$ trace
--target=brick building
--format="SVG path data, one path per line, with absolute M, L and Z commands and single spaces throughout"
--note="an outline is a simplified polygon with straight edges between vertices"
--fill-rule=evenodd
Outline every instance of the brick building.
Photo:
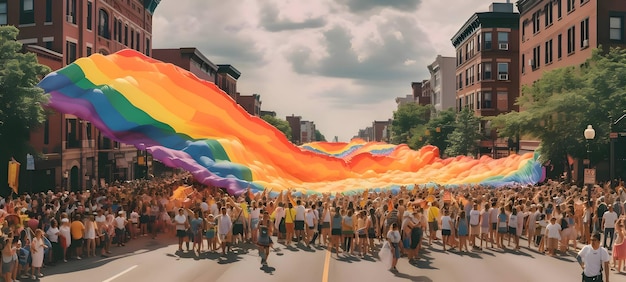
M 157 49 L 152 49 L 152 57 L 163 62 L 171 63 L 192 73 L 201 79 L 215 83 L 217 79 L 218 66 L 205 57 L 197 48 L 189 47 L 187 48 Z
M 298 145 L 302 144 L 300 131 L 301 133 L 301 123 L 302 117 L 300 116 L 296 116 L 292 114 L 291 116 L 286 116 L 286 120 L 289 124 L 291 129 L 292 134 L 291 141 L 294 144 Z
M 494 116 L 512 111 L 517 109 L 515 102 L 519 94 L 519 14 L 513 11 L 513 3 L 493 3 L 489 8 L 489 12 L 481 12 L 473 14 L 451 39 L 456 51 L 456 109 L 460 111 L 464 107 L 470 108 L 479 117 Z M 509 155 L 508 140 L 497 138 L 496 132 L 490 128 L 486 121 L 482 121 L 480 126 L 484 129 L 485 139 L 480 142 L 480 154 L 489 154 L 494 158 Z
M 625 21 L 626 17 L 626 2 L 618 0 L 522 0 L 517 2 L 517 6 L 520 13 L 521 41 L 520 46 L 520 60 L 524 63 L 520 66 L 521 78 L 521 85 L 529 85 L 540 78 L 545 71 L 567 66 L 579 66 L 591 57 L 592 50 L 600 46 L 607 48 L 611 46 L 617 46 L 626 47 Z
M 127 48 L 137 49 L 149 56 L 151 52 L 152 28 L 152 14 L 160 1 L 157 0 L 11 0 L 0 1 L 0 11 L 6 11 L 4 15 L 0 12 L 0 25 L 14 25 L 21 31 L 17 39 L 26 46 L 24 50 L 37 53 L 39 62 L 55 70 L 73 62 L 77 58 L 90 55 L 96 52 L 108 54 Z M 116 179 L 122 180 L 133 178 L 135 174 L 137 152 L 134 147 L 120 144 L 104 137 L 88 122 L 71 115 L 54 114 L 49 117 L 42 127 L 31 133 L 30 140 L 32 147 L 41 152 L 43 157 L 35 160 L 34 183 L 33 191 L 52 189 L 56 186 L 78 190 L 89 187 L 101 179 L 108 181 Z
M 453 86 L 455 75 L 455 57 L 446 57 L 438 55 L 434 61 L 434 62 L 427 66 L 430 73 L 429 86 L 431 96 L 430 101 L 436 112 L 439 111 L 455 107 L 455 91 Z
M 239 95 L 239 93 L 237 93 L 237 103 L 247 111 L 250 115 L 257 116 L 261 117 L 261 105 L 262 103 L 259 94 L 245 95 Z
M 218 87 L 224 91 L 236 101 L 238 92 L 237 91 L 237 81 L 241 75 L 241 72 L 231 65 L 218 65 L 218 73 L 216 78 L 216 82 L 215 82 Z

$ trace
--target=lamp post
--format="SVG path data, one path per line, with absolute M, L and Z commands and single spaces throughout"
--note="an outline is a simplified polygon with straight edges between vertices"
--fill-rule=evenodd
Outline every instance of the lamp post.
M 589 170 L 591 168 L 590 155 L 590 151 L 589 142 L 595 138 L 595 131 L 592 126 L 593 125 L 588 125 L 586 129 L 584 131 L 584 136 L 586 140 L 588 166 Z M 594 183 L 587 183 L 588 187 L 588 204 L 591 209 L 593 207 L 592 196 L 592 190 Z M 593 230 L 593 221 L 589 220 L 589 230 Z

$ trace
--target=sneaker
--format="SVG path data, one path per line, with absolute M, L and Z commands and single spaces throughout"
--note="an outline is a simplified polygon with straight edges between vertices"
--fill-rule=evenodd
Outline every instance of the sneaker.
M 39 277 L 43 277 L 44 275 L 41 273 L 38 274 Z
M 79 256 L 76 257 L 77 260 L 81 260 L 82 258 Z
M 65 263 L 67 263 L 67 260 L 65 259 L 62 261 Z
M 31 275 L 31 279 L 34 280 L 38 279 L 37 278 L 35 275 Z

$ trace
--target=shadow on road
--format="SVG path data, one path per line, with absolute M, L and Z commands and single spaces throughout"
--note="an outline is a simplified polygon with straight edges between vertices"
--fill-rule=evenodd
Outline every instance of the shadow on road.
M 392 271 L 393 274 L 394 272 L 394 276 L 399 278 L 406 279 L 411 281 L 424 282 L 432 282 L 433 280 L 425 276 L 415 276 L 407 274 L 402 273 L 398 271 Z

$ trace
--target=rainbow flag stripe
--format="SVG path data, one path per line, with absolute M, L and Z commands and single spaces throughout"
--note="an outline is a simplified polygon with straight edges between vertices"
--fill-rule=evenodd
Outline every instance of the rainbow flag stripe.
M 124 50 L 108 56 L 97 54 L 81 59 L 45 77 L 39 84 L 50 96 L 49 107 L 63 113 L 71 114 L 91 122 L 107 137 L 149 151 L 153 157 L 168 166 L 181 168 L 191 172 L 200 183 L 226 188 L 231 194 L 239 194 L 249 187 L 254 191 L 269 189 L 275 193 L 288 189 L 309 193 L 341 192 L 348 193 L 372 189 L 396 189 L 400 186 L 483 184 L 493 186 L 536 183 L 543 177 L 537 154 L 513 155 L 502 159 L 459 157 L 441 159 L 437 148 L 431 145 L 414 151 L 406 146 L 356 140 L 346 143 L 317 142 L 295 147 L 280 131 L 258 118 L 249 114 L 214 84 L 199 79 L 191 73 L 170 64 L 160 62 L 133 50 Z

